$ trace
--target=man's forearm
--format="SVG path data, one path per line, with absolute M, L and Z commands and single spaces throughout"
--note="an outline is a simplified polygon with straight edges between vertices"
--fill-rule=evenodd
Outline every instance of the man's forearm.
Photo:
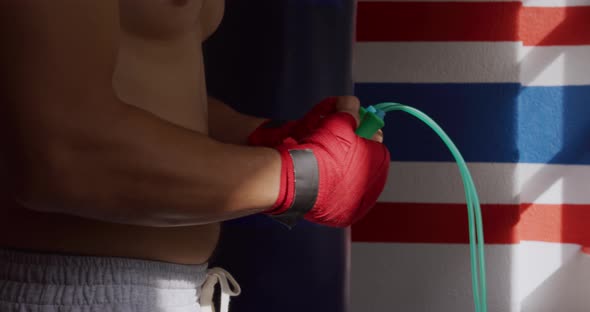
M 265 119 L 247 115 L 238 112 L 219 100 L 209 97 L 208 101 L 209 105 L 209 135 L 216 140 L 227 143 L 245 145 L 250 134 L 265 121 Z
M 45 211 L 72 214 L 106 221 L 155 226 L 171 226 L 207 223 L 230 219 L 259 212 L 272 206 L 278 195 L 281 164 L 279 154 L 275 150 L 226 144 L 211 139 L 204 135 L 168 123 L 142 110 L 125 105 L 124 113 L 117 122 L 105 125 L 98 132 L 87 129 L 94 128 L 90 125 L 81 132 L 67 139 L 67 144 L 59 150 L 60 160 L 52 162 L 52 170 L 42 169 L 29 186 L 30 197 L 23 201 L 31 208 Z M 88 123 L 102 118 L 95 116 Z

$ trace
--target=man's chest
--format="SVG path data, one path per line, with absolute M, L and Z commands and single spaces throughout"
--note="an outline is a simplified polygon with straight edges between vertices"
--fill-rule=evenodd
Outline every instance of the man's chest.
M 207 37 L 212 32 L 216 29 L 223 15 L 223 0 L 119 0 L 120 6 L 121 25 L 123 30 L 129 32 L 150 38 L 167 39 L 173 38 L 188 32 L 202 31 L 203 38 Z

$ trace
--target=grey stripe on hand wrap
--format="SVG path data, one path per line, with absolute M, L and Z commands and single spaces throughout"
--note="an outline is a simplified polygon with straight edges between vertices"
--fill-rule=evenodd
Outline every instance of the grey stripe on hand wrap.
M 317 159 L 311 150 L 290 150 L 289 153 L 293 161 L 294 166 L 295 186 L 295 191 L 293 203 L 287 211 L 280 215 L 271 216 L 277 221 L 285 225 L 290 228 L 294 227 L 299 220 L 314 207 L 317 199 L 319 188 L 319 169 Z

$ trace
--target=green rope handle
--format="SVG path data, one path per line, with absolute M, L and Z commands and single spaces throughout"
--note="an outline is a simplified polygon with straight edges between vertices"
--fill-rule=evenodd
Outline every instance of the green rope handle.
M 432 119 L 424 113 L 414 108 L 397 103 L 381 103 L 368 108 L 368 110 L 361 109 L 362 121 L 360 128 L 364 129 L 380 127 L 374 125 L 371 127 L 362 124 L 366 121 L 374 123 L 376 114 L 369 114 L 366 111 L 375 112 L 382 117 L 386 112 L 395 111 L 403 111 L 417 118 L 431 128 L 442 140 L 448 148 L 456 161 L 462 178 L 468 211 L 469 232 L 470 246 L 470 258 L 474 304 L 476 312 L 487 312 L 487 295 L 484 244 L 483 225 L 480 204 L 476 189 L 470 172 L 461 154 L 456 146 L 440 126 Z M 372 135 L 365 134 L 361 136 L 370 138 Z M 367 118 L 368 114 L 372 117 L 373 121 Z

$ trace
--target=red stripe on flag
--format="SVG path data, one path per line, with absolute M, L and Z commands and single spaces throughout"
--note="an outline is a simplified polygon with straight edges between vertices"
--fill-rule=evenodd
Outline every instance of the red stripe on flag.
M 521 2 L 361 2 L 358 4 L 357 41 L 523 41 L 525 45 L 573 45 L 590 44 L 590 6 L 564 7 L 523 7 Z
M 519 36 L 525 45 L 534 46 L 561 45 L 575 45 L 590 44 L 590 7 L 579 7 L 553 7 L 549 8 L 541 7 L 525 7 L 521 10 L 519 32 Z
M 517 2 L 497 3 L 457 3 L 451 2 L 437 3 L 415 2 L 359 2 L 357 17 L 357 40 L 362 41 L 517 41 L 517 30 L 518 11 L 521 5 Z
M 390 242 L 413 243 L 469 243 L 468 231 L 467 210 L 465 204 L 430 204 L 408 203 L 379 203 L 366 218 L 353 226 L 352 231 L 352 239 L 356 242 Z M 525 240 L 579 244 L 590 248 L 590 205 L 569 205 L 520 204 L 522 205 L 482 205 L 482 213 L 484 221 L 484 234 L 486 243 L 501 244 L 510 244 Z

